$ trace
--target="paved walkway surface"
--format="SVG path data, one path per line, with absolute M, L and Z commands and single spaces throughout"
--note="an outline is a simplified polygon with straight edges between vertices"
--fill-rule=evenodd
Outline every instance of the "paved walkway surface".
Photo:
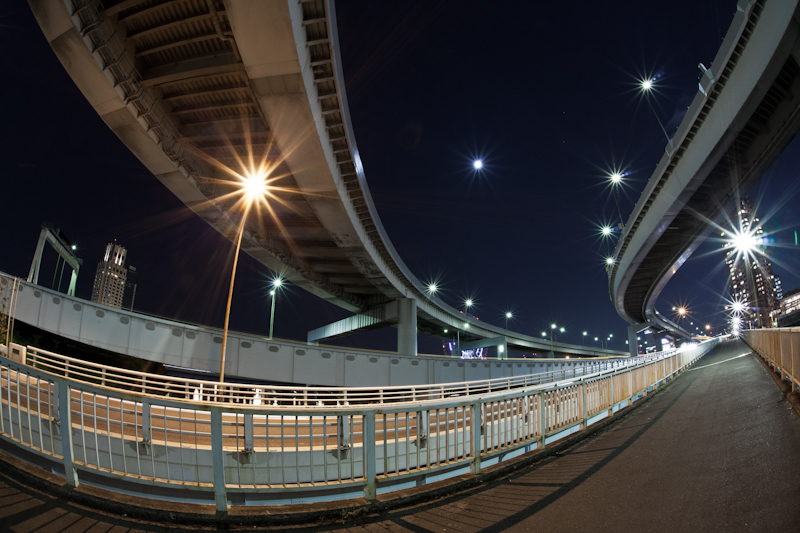
M 398 532 L 561 531 L 800 531 L 800 423 L 767 372 L 744 344 L 737 340 L 718 347 L 652 400 L 615 425 L 557 457 L 553 457 L 504 478 L 440 500 L 340 524 L 283 528 L 295 530 L 355 532 L 394 531 Z M 39 532 L 195 531 L 204 529 L 143 522 L 105 514 L 42 493 L 21 484 L 0 472 L 0 531 Z

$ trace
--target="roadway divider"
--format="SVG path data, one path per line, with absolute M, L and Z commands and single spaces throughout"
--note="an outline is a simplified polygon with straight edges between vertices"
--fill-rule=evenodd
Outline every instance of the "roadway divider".
M 790 382 L 793 390 L 800 390 L 797 384 L 800 377 L 800 328 L 772 328 L 768 329 L 745 330 L 741 332 L 741 338 L 755 353 L 771 365 L 775 371 L 779 373 L 781 378 Z
M 374 391 L 357 405 L 306 402 L 290 404 L 284 395 L 278 405 L 241 400 L 232 392 L 196 396 L 185 388 L 173 397 L 171 389 L 153 380 L 165 377 L 143 375 L 141 383 L 117 382 L 126 371 L 79 366 L 74 361 L 54 372 L 53 355 L 28 347 L 27 366 L 0 356 L 0 431 L 6 450 L 31 463 L 63 475 L 72 487 L 85 480 L 103 488 L 151 498 L 215 505 L 217 512 L 226 512 L 230 505 L 271 505 L 325 501 L 361 497 L 374 499 L 377 494 L 408 488 L 467 473 L 478 474 L 482 468 L 532 451 L 586 428 L 628 406 L 693 363 L 721 338 L 679 351 L 634 360 L 635 364 L 564 378 L 552 383 L 522 384 L 515 388 L 471 388 L 467 383 L 427 392 L 424 399 L 407 392 L 388 401 L 386 392 Z

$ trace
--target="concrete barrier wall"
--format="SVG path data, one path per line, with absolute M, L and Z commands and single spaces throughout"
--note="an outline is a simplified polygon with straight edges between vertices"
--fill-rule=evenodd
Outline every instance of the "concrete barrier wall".
M 373 387 L 457 382 L 527 375 L 593 365 L 593 360 L 502 360 L 475 361 L 433 356 L 417 357 L 336 347 L 312 346 L 299 342 L 269 339 L 230 331 L 225 373 L 231 378 L 242 377 L 259 381 L 325 386 Z M 114 352 L 181 368 L 218 373 L 221 355 L 222 334 L 220 330 L 166 320 L 96 304 L 22 281 L 14 297 L 15 302 L 14 315 L 15 319 L 69 339 Z M 0 289 L 10 298 L 13 277 L 0 273 Z

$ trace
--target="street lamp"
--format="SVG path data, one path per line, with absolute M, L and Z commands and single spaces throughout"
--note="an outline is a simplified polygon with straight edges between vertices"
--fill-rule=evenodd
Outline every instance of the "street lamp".
M 585 346 L 586 335 L 587 337 L 587 333 L 585 330 L 583 333 L 583 343 Z
M 240 186 L 240 192 L 242 193 L 244 202 L 244 212 L 239 227 L 229 290 L 224 322 L 219 381 L 224 383 L 224 369 L 226 354 L 230 312 L 234 284 L 242 238 L 246 224 L 247 217 L 253 204 L 264 199 L 268 192 L 267 174 L 262 170 L 256 172 L 248 173 L 244 176 L 240 176 L 241 181 Z
M 669 135 L 667 133 L 650 100 L 649 96 L 654 88 L 654 82 L 656 81 L 656 77 L 652 78 L 644 79 L 640 81 L 640 88 L 643 95 L 661 128 L 668 142 L 670 141 Z M 657 77 L 661 77 L 660 73 Z
M 472 307 L 474 302 L 471 298 L 469 298 L 464 301 L 464 314 L 467 315 L 469 308 L 471 308 Z
M 508 327 L 508 321 L 509 319 L 513 318 L 513 314 L 510 312 L 506 312 L 505 315 L 505 328 L 507 331 Z
M 269 293 L 271 297 L 270 325 L 269 334 L 269 339 L 272 340 L 273 336 L 273 330 L 275 310 L 275 302 L 277 294 L 278 289 L 280 289 L 284 281 L 280 278 L 276 278 L 276 279 L 272 281 L 273 289 Z

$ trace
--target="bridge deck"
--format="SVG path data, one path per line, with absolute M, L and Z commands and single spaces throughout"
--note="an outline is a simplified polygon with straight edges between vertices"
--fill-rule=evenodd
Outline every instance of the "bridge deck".
M 589 528 L 600 531 L 647 530 L 739 530 L 776 531 L 785 526 L 800 525 L 800 510 L 795 503 L 800 490 L 800 463 L 795 459 L 800 448 L 800 423 L 755 356 L 745 354 L 750 350 L 741 342 L 730 342 L 713 351 L 663 393 L 608 430 L 564 454 L 478 488 L 437 501 L 385 514 L 368 524 L 333 526 L 332 530 L 371 531 L 376 527 L 393 531 L 491 531 L 545 528 L 549 531 L 574 531 Z M 125 517 L 112 517 L 47 496 L 3 475 L 0 479 L 0 512 L 5 526 L 17 530 L 58 531 L 73 525 L 150 529 L 154 526 Z

